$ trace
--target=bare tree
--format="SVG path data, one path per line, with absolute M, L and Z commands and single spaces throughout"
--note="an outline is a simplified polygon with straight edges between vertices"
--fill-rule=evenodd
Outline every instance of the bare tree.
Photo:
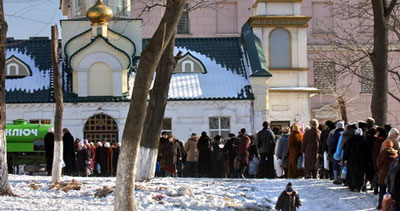
M 8 181 L 8 173 L 6 145 L 6 138 L 5 127 L 6 119 L 5 86 L 5 79 L 6 73 L 5 69 L 6 49 L 6 44 L 7 40 L 6 36 L 8 27 L 6 22 L 4 18 L 3 0 L 0 0 L 0 195 L 7 195 L 12 196 L 14 195 L 12 191 L 11 187 Z
M 382 125 L 387 122 L 387 108 L 388 104 L 387 99 L 388 94 L 400 103 L 399 89 L 388 90 L 388 74 L 399 88 L 400 82 L 400 74 L 398 66 L 390 64 L 389 53 L 394 51 L 390 48 L 389 34 L 400 30 L 395 24 L 399 25 L 398 17 L 392 14 L 397 14 L 400 10 L 396 0 L 386 1 L 388 0 L 364 0 L 354 1 L 342 0 L 335 3 L 335 33 L 326 35 L 324 39 L 327 45 L 331 46 L 329 50 L 323 50 L 318 53 L 319 58 L 333 62 L 339 68 L 338 73 L 343 78 L 354 75 L 360 78 L 360 81 L 369 82 L 373 84 L 371 107 L 372 116 L 376 119 L 377 124 Z M 366 63 L 372 63 L 373 74 L 370 75 L 365 73 Z M 319 46 L 312 50 L 318 51 Z M 399 38 L 397 42 L 400 42 Z
M 115 202 L 114 209 L 120 211 L 133 210 L 137 210 L 137 207 L 134 195 L 134 183 L 136 172 L 136 162 L 139 150 L 147 106 L 147 100 L 151 83 L 155 71 L 163 53 L 174 34 L 179 20 L 183 12 L 186 0 L 167 0 L 166 10 L 162 18 L 158 27 L 146 48 L 142 52 L 138 69 L 136 73 L 132 97 L 128 113 L 122 138 L 122 145 L 118 163 L 116 183 Z
M 63 153 L 62 128 L 63 108 L 63 94 L 61 88 L 61 77 L 59 64 L 58 39 L 58 31 L 57 26 L 51 26 L 52 42 L 52 57 L 54 80 L 54 88 L 56 108 L 55 111 L 55 116 L 54 125 L 55 123 L 54 132 L 54 155 L 52 171 L 52 183 L 57 183 L 61 182 L 62 167 Z
M 181 52 L 180 51 L 176 57 L 174 54 L 175 34 L 170 41 L 167 48 L 165 50 L 156 70 L 156 75 L 153 88 L 150 92 L 150 98 L 146 114 L 142 136 L 141 138 L 140 155 L 137 161 L 138 170 L 136 177 L 136 181 L 143 181 L 147 179 L 151 179 L 155 175 L 155 170 L 159 144 L 159 135 L 161 131 L 163 119 L 167 102 L 170 82 L 174 68 L 181 56 Z

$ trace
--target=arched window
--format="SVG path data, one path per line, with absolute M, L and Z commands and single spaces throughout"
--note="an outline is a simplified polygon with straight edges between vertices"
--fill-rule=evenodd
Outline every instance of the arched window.
M 14 63 L 11 63 L 7 65 L 7 75 L 10 76 L 18 76 L 19 74 L 19 67 L 18 65 Z
M 194 63 L 192 61 L 188 60 L 184 61 L 182 63 L 182 72 L 194 72 Z
M 291 63 L 290 61 L 291 57 L 290 46 L 290 36 L 289 32 L 283 29 L 276 29 L 271 32 L 270 37 L 270 41 L 269 45 L 270 47 L 269 52 L 269 56 L 270 68 L 289 68 L 291 67 Z

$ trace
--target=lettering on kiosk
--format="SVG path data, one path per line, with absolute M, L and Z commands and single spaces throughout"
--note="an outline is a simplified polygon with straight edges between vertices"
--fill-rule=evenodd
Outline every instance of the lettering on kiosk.
M 37 136 L 38 134 L 38 129 L 6 129 L 6 136 L 30 136 L 32 135 Z

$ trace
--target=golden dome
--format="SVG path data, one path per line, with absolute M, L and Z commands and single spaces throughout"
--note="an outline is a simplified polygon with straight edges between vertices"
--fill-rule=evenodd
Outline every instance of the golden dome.
M 88 18 L 92 23 L 92 25 L 105 24 L 110 21 L 113 16 L 113 12 L 111 8 L 104 4 L 102 0 L 97 0 L 96 4 L 88 10 L 86 15 Z

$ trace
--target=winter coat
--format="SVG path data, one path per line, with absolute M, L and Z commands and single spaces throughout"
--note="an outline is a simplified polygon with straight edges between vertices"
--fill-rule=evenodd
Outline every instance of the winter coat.
M 393 160 L 389 168 L 388 174 L 385 182 L 389 192 L 391 193 L 394 192 L 395 186 L 395 179 L 396 175 L 400 170 L 400 159 L 398 156 L 397 158 Z
M 332 130 L 332 129 L 328 127 L 324 129 L 321 133 L 321 139 L 320 150 L 319 154 L 323 154 L 323 152 L 328 152 L 328 141 L 329 135 Z
M 283 160 L 287 159 L 288 155 L 288 148 L 289 134 L 283 134 L 279 140 L 277 148 L 277 153 L 276 155 L 278 159 L 282 159 Z
M 63 135 L 63 157 L 65 164 L 65 168 L 66 172 L 72 173 L 73 172 L 76 170 L 75 153 L 74 143 L 74 139 L 70 132 L 68 132 Z
M 95 164 L 100 164 L 101 166 L 102 160 L 102 152 L 103 148 L 102 150 L 103 147 L 96 147 L 95 154 Z
M 164 150 L 162 149 L 165 144 L 165 143 L 169 142 L 168 139 L 166 139 L 162 137 L 160 139 L 158 150 L 158 154 L 157 161 L 160 163 L 160 167 L 163 168 L 164 166 L 164 160 L 162 152 Z
M 201 136 L 198 141 L 197 146 L 197 147 L 199 151 L 199 161 L 198 159 L 199 174 L 204 175 L 209 173 L 210 171 L 210 167 L 211 147 L 211 141 L 209 137 L 207 136 Z
M 76 153 L 76 166 L 78 171 L 82 172 L 86 172 L 86 168 L 88 167 L 89 154 L 88 150 L 85 146 L 81 149 L 78 149 Z
M 303 176 L 303 171 L 298 169 L 297 168 L 297 161 L 298 157 L 302 154 L 301 152 L 301 148 L 303 137 L 302 133 L 300 132 L 292 132 L 289 137 L 288 150 L 288 158 L 289 162 L 288 177 L 291 178 L 297 178 Z
M 400 169 L 396 174 L 393 187 L 391 194 L 392 194 L 392 198 L 397 201 L 400 201 Z
M 301 206 L 301 202 L 298 194 L 296 193 L 298 192 L 293 191 L 291 195 L 287 194 L 286 190 L 285 192 L 284 190 L 280 195 L 276 204 L 275 209 L 279 211 L 279 210 L 286 211 L 294 211 L 298 210 Z
M 172 143 L 170 141 L 163 143 L 162 152 L 164 161 L 166 165 L 176 165 L 178 158 L 178 152 L 179 154 L 178 147 L 179 147 L 177 142 L 175 141 L 172 142 Z
M 259 153 L 274 153 L 275 145 L 275 138 L 274 134 L 271 129 L 267 128 L 263 128 L 262 130 L 258 132 L 256 140 L 256 143 L 258 150 Z
M 46 159 L 46 168 L 48 172 L 48 175 L 51 175 L 53 161 L 54 153 L 54 133 L 47 133 L 44 138 L 45 149 Z
M 382 137 L 378 137 L 374 143 L 372 151 L 372 160 L 374 167 L 375 171 L 377 171 L 377 158 L 381 150 L 381 147 L 383 143 L 385 140 L 386 139 Z
M 101 173 L 106 176 L 111 175 L 112 171 L 112 162 L 113 164 L 112 158 L 112 154 L 113 152 L 111 147 L 109 148 L 104 147 L 102 148 L 101 157 Z
M 229 161 L 229 172 L 232 173 L 233 173 L 234 169 L 233 167 L 234 163 L 234 160 L 236 156 L 236 151 L 237 147 L 239 144 L 239 139 L 238 139 L 235 137 L 231 137 L 224 146 L 224 152 L 227 153 Z
M 248 164 L 249 160 L 249 153 L 248 149 L 250 145 L 251 142 L 249 137 L 246 135 L 239 135 L 238 137 L 240 140 L 239 146 L 238 146 L 236 154 L 238 157 L 239 155 L 241 159 L 241 163 L 246 164 Z
M 389 170 L 391 164 L 394 159 L 398 156 L 397 151 L 392 148 L 387 148 L 380 152 L 377 159 L 378 176 L 378 185 L 385 185 L 385 179 Z
M 348 185 L 350 189 L 356 189 L 360 190 L 364 183 L 365 174 L 367 169 L 367 164 L 368 148 L 366 140 L 362 136 L 354 135 L 347 142 L 344 146 L 344 151 L 343 160 L 347 161 L 347 176 L 346 180 Z
M 116 169 L 118 164 L 118 160 L 120 152 L 120 147 L 115 148 L 113 149 L 112 158 L 112 163 L 114 174 L 116 173 Z
M 315 165 L 318 157 L 318 152 L 320 141 L 320 137 L 321 133 L 318 129 L 314 128 L 312 128 L 305 132 L 305 133 L 303 137 L 303 142 L 301 147 L 302 149 L 302 153 L 304 153 L 305 157 L 305 169 L 307 170 L 311 170 L 315 169 Z
M 198 147 L 197 149 L 197 144 L 198 138 L 196 137 L 190 137 L 186 143 L 185 142 L 184 148 L 186 152 L 187 156 L 186 157 L 186 161 L 191 162 L 198 162 L 199 152 Z
M 252 143 L 251 141 L 249 148 L 248 147 L 249 155 L 249 160 L 253 159 L 255 157 L 259 158 L 258 151 L 257 147 L 254 141 Z
M 341 135 L 344 130 L 343 128 L 337 128 L 334 130 L 332 130 L 329 136 L 328 143 L 329 148 L 328 149 L 328 153 L 331 158 L 332 158 L 334 153 L 336 152 L 339 140 L 339 139 Z
M 224 175 L 224 153 L 223 149 L 219 147 L 219 143 L 217 142 L 213 142 L 212 145 L 211 162 L 211 176 L 215 178 L 222 178 Z
M 176 138 L 175 142 L 177 145 L 177 156 L 176 169 L 179 171 L 183 170 L 183 158 L 186 154 L 184 148 L 183 143 L 177 139 Z
M 343 144 L 342 146 L 343 140 L 343 136 L 340 136 L 338 142 L 335 153 L 334 152 L 333 158 L 337 161 L 341 161 L 343 157 L 343 147 L 342 149 Z

